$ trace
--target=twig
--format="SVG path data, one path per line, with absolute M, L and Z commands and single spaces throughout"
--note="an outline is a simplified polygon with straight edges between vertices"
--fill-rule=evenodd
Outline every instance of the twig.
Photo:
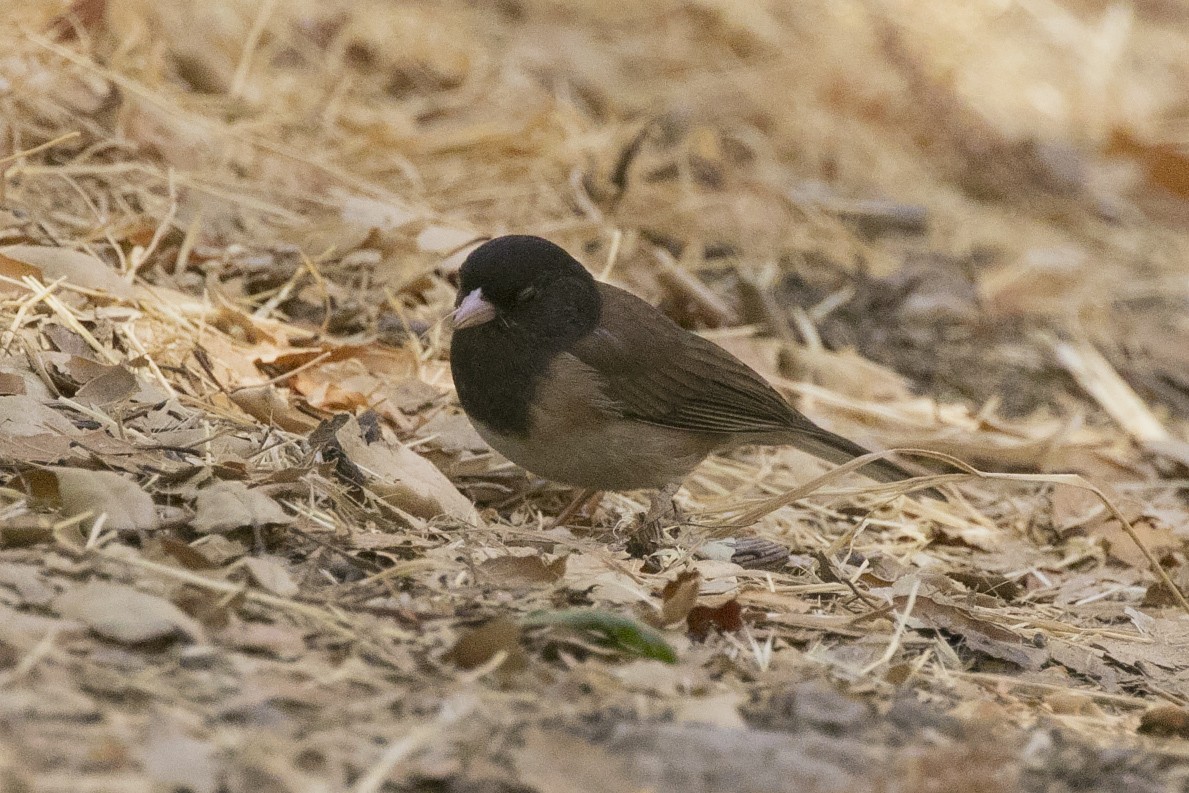
M 58 137 L 28 149 L 23 150 L 0 158 L 0 166 L 40 152 L 47 149 L 52 148 L 68 140 L 78 137 L 81 133 L 77 130 L 62 135 Z
M 893 635 L 883 655 L 859 671 L 860 676 L 865 676 L 875 669 L 891 660 L 900 646 L 907 621 L 912 613 L 921 583 L 919 577 L 913 581 L 913 585 L 908 595 L 904 611 L 897 622 Z

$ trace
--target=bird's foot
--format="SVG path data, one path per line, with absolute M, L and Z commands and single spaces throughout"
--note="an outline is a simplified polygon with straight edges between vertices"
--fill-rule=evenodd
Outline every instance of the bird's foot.
M 648 510 L 641 518 L 629 538 L 626 547 L 629 554 L 637 558 L 643 558 L 653 553 L 662 546 L 665 537 L 664 532 L 666 528 L 681 524 L 682 518 L 680 510 L 673 500 L 680 487 L 680 483 L 666 486 L 653 495 Z

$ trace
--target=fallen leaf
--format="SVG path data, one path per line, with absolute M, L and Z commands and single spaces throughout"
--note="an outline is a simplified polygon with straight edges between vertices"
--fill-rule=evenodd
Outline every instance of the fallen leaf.
M 308 433 L 319 424 L 316 420 L 293 407 L 274 385 L 236 389 L 228 394 L 231 400 L 249 415 L 262 422 L 290 432 L 302 434 Z
M 20 283 L 25 277 L 31 277 L 40 280 L 44 280 L 44 273 L 39 268 L 0 253 L 0 276 Z M 24 287 L 6 282 L 0 281 L 0 293 L 15 293 L 26 291 Z
M 166 559 L 171 563 L 178 563 L 187 570 L 209 570 L 215 568 L 205 556 L 189 544 L 170 536 L 165 535 L 155 537 L 143 546 L 142 553 L 156 560 L 161 559 Z
M 527 664 L 527 657 L 520 645 L 521 629 L 517 624 L 503 617 L 497 617 L 479 626 L 465 631 L 453 646 L 445 655 L 445 659 L 464 669 L 473 669 L 485 664 L 501 652 L 506 654 L 505 660 L 501 663 L 500 668 L 505 671 L 516 671 L 524 668 Z
M 122 366 L 114 365 L 109 367 L 101 374 L 87 381 L 75 394 L 75 400 L 86 405 L 105 405 L 120 401 L 134 394 L 139 389 L 139 382 L 134 374 Z
M 243 559 L 242 563 L 256 583 L 265 589 L 281 597 L 293 597 L 300 591 L 298 586 L 289 573 L 278 561 L 272 558 L 260 556 L 254 556 Z
M 695 638 L 702 639 L 709 635 L 712 628 L 717 628 L 720 632 L 733 633 L 742 629 L 744 625 L 742 618 L 742 610 L 737 600 L 733 599 L 717 607 L 697 606 L 690 610 L 686 620 L 689 633 Z
M 119 531 L 151 531 L 160 525 L 152 498 L 136 483 L 116 473 L 73 468 L 57 468 L 29 474 L 32 478 L 45 473 L 56 480 L 56 499 L 64 516 L 72 517 L 89 511 L 95 519 L 102 514 L 107 514 L 105 527 Z
M 972 651 L 994 658 L 1010 662 L 1023 669 L 1038 670 L 1049 658 L 1048 651 L 1029 643 L 1020 635 L 989 621 L 975 617 L 961 608 L 930 597 L 917 596 L 911 616 L 926 628 L 945 631 L 961 637 Z M 907 596 L 896 596 L 893 600 L 897 608 L 903 611 L 907 604 Z
M 0 433 L 18 437 L 27 437 L 45 434 L 78 435 L 78 429 L 63 415 L 30 396 L 20 394 L 0 397 Z
M 195 500 L 196 517 L 193 522 L 194 530 L 202 534 L 223 533 L 245 527 L 259 528 L 268 525 L 290 525 L 293 519 L 286 514 L 276 501 L 259 489 L 251 489 L 241 481 L 222 481 L 200 491 Z
M 1142 734 L 1164 737 L 1175 737 L 1189 740 L 1189 709 L 1170 704 L 1156 706 L 1145 712 L 1142 716 L 1138 731 Z
M 100 636 L 123 644 L 136 645 L 184 636 L 192 640 L 198 640 L 203 632 L 197 622 L 168 600 L 142 592 L 125 585 L 106 582 L 92 582 L 67 591 L 54 600 L 53 607 L 61 616 L 84 623 Z
M 22 395 L 26 395 L 26 388 L 25 379 L 18 374 L 9 372 L 0 372 L 0 396 Z
M 334 435 L 346 458 L 365 474 L 368 488 L 390 504 L 421 518 L 432 518 L 444 514 L 470 524 L 479 523 L 479 518 L 474 507 L 435 466 L 407 447 L 390 445 L 382 440 L 369 444 L 364 442 L 358 422 L 352 416 Z
M 117 274 L 114 269 L 102 260 L 88 253 L 58 247 L 21 244 L 0 247 L 0 254 L 16 261 L 39 269 L 43 275 L 42 281 L 51 281 L 61 278 L 77 286 L 89 289 L 105 291 L 114 296 L 127 299 L 133 295 L 132 285 Z
M 664 627 L 678 623 L 685 619 L 696 604 L 701 582 L 701 574 L 694 570 L 680 573 L 675 579 L 666 583 L 661 593 L 662 607 L 655 626 Z
M 503 556 L 486 560 L 478 565 L 478 571 L 482 577 L 495 583 L 507 584 L 512 583 L 553 583 L 564 577 L 567 557 L 561 557 L 547 564 L 540 556 L 531 555 L 529 556 Z

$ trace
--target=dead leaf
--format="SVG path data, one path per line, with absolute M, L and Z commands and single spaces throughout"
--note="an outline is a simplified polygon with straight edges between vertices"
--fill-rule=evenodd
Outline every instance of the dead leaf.
M 382 440 L 369 444 L 364 442 L 358 422 L 352 417 L 334 434 L 346 458 L 363 472 L 367 479 L 367 486 L 385 501 L 418 517 L 431 518 L 444 514 L 467 523 L 476 524 L 479 519 L 474 507 L 434 465 L 406 447 L 390 445 Z
M 1091 533 L 1104 539 L 1108 551 L 1112 557 L 1136 569 L 1149 569 L 1150 565 L 1140 547 L 1132 536 L 1128 534 L 1115 519 L 1101 521 L 1091 527 Z M 1168 551 L 1180 549 L 1184 544 L 1182 540 L 1176 536 L 1171 527 L 1155 519 L 1149 518 L 1141 518 L 1132 522 L 1132 527 L 1140 542 L 1158 559 Z
M 1142 734 L 1164 737 L 1174 737 L 1189 740 L 1189 709 L 1184 708 L 1173 705 L 1159 705 L 1148 710 L 1142 716 L 1138 731 Z
M 294 408 L 282 395 L 281 391 L 273 385 L 243 388 L 231 391 L 228 395 L 234 403 L 252 417 L 262 422 L 290 432 L 305 434 L 316 428 L 318 421 Z
M 249 573 L 255 582 L 265 589 L 281 597 L 293 597 L 300 591 L 298 586 L 289 573 L 276 559 L 260 556 L 244 558 L 241 563 Z
M 44 434 L 75 435 L 79 433 L 76 427 L 60 413 L 48 407 L 38 400 L 26 395 L 0 396 L 0 433 L 18 437 L 28 437 Z
M 30 478 L 44 473 L 56 480 L 56 500 L 64 516 L 69 517 L 89 512 L 96 518 L 103 513 L 107 515 L 105 527 L 119 531 L 150 531 L 159 527 L 159 521 L 153 501 L 138 484 L 116 473 L 73 468 L 56 468 L 38 472 L 30 472 Z
M 698 639 L 703 639 L 709 635 L 711 629 L 716 629 L 722 632 L 731 633 L 741 630 L 744 626 L 741 607 L 735 598 L 717 607 L 695 606 L 687 616 L 687 623 L 689 634 Z
M 991 657 L 1010 662 L 1024 669 L 1037 670 L 1049 659 L 1049 653 L 1044 649 L 1033 645 L 1018 634 L 989 621 L 975 617 L 961 608 L 930 597 L 917 596 L 911 617 L 930 629 L 943 630 L 961 637 L 971 650 Z M 895 596 L 893 600 L 897 608 L 903 610 L 907 603 L 907 596 Z
M 158 559 L 166 559 L 170 563 L 177 563 L 187 570 L 208 570 L 216 568 L 205 556 L 189 544 L 170 536 L 156 536 L 143 546 L 142 551 L 147 557 Z
M 58 247 L 21 244 L 0 247 L 0 254 L 16 261 L 39 269 L 43 275 L 42 281 L 51 281 L 61 278 L 77 286 L 89 289 L 105 291 L 116 297 L 130 299 L 133 293 L 131 284 L 119 276 L 112 267 L 100 259 L 88 253 Z
M 482 577 L 498 584 L 553 583 L 564 577 L 567 557 L 560 557 L 547 564 L 540 556 L 505 556 L 488 559 L 478 565 L 478 571 Z
M 53 607 L 61 616 L 82 622 L 100 636 L 124 644 L 134 645 L 165 640 L 182 636 L 197 641 L 202 635 L 201 626 L 172 603 L 163 598 L 138 591 L 126 585 L 97 581 L 68 590 L 54 601 Z
M 499 665 L 501 670 L 512 672 L 522 669 L 527 665 L 527 657 L 520 645 L 521 629 L 517 624 L 503 617 L 497 617 L 477 627 L 464 632 L 450 650 L 445 654 L 445 659 L 464 669 L 473 669 L 483 665 L 502 652 L 506 654 L 505 660 Z
M 245 483 L 238 481 L 222 481 L 200 491 L 195 500 L 196 517 L 193 522 L 194 530 L 202 534 L 223 533 L 245 527 L 259 528 L 268 525 L 290 525 L 294 520 L 285 513 L 278 503 L 260 489 L 250 489 Z
M 701 583 L 701 574 L 695 570 L 681 572 L 675 579 L 666 583 L 661 593 L 662 605 L 660 614 L 656 615 L 655 627 L 663 627 L 676 624 L 686 619 L 691 610 L 695 607 Z
M 75 399 L 83 404 L 100 406 L 120 401 L 136 393 L 140 385 L 135 375 L 123 366 L 115 365 L 106 367 L 106 371 L 87 381 L 75 394 Z
M 26 277 L 30 277 L 44 281 L 44 275 L 41 269 L 0 253 L 0 276 L 20 283 Z M 26 291 L 24 287 L 6 282 L 0 280 L 0 293 L 12 293 Z
M 1133 158 L 1141 164 L 1150 182 L 1161 187 L 1182 199 L 1189 199 L 1189 157 L 1181 146 L 1175 143 L 1153 142 L 1141 139 L 1133 130 L 1123 127 L 1118 127 L 1112 130 L 1106 153 L 1114 155 L 1125 155 Z
M 26 391 L 25 379 L 18 374 L 9 372 L 0 372 L 0 396 L 25 395 Z

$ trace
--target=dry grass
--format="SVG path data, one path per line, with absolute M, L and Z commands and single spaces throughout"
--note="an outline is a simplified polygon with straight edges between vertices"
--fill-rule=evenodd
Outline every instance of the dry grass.
M 17 0 L 0 32 L 0 243 L 0 285 L 0 459 L 0 781 L 14 789 L 241 789 L 748 790 L 774 785 L 748 753 L 777 745 L 804 789 L 936 790 L 932 766 L 979 742 L 989 791 L 1175 784 L 1185 744 L 1136 734 L 1143 711 L 1162 702 L 1185 707 L 1189 417 L 1188 139 L 1182 93 L 1189 76 L 1188 5 L 1169 4 L 648 1 L 619 9 L 592 2 L 393 2 L 82 0 L 72 5 Z M 565 496 L 486 454 L 457 412 L 446 363 L 453 271 L 475 238 L 506 232 L 540 233 L 751 362 L 820 422 L 871 446 L 928 450 L 974 464 L 942 505 L 824 469 L 793 450 L 754 450 L 706 462 L 679 497 L 690 518 L 647 565 L 623 552 L 624 529 L 645 503 L 642 493 L 608 495 L 588 524 L 546 529 Z M 654 625 L 679 656 L 669 667 L 591 633 L 556 627 L 575 606 L 606 610 Z M 129 585 L 131 614 L 76 602 L 94 581 Z M 744 546 L 791 559 L 768 570 L 746 565 Z M 371 410 L 379 417 L 329 426 L 332 415 Z M 118 471 L 131 490 L 90 478 L 92 471 Z M 1100 746 L 1133 751 L 1111 767 Z M 638 751 L 615 743 L 639 727 Z

